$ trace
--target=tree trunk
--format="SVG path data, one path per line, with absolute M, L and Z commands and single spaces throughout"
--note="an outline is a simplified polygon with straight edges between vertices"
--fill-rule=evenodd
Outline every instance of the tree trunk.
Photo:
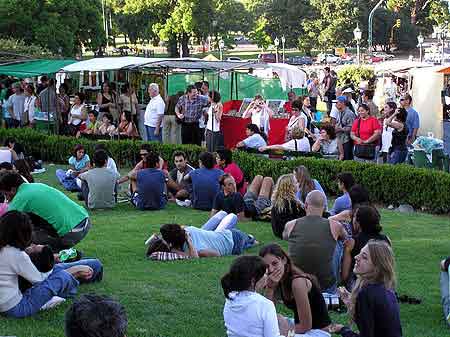
M 189 57 L 190 53 L 189 52 L 189 36 L 187 33 L 183 33 L 181 38 L 182 56 L 183 57 Z
M 171 36 L 168 41 L 167 44 L 167 50 L 169 54 L 169 56 L 173 58 L 177 58 L 179 57 L 178 48 L 178 42 L 176 36 Z
M 127 34 L 124 34 L 124 44 L 128 44 L 127 39 Z

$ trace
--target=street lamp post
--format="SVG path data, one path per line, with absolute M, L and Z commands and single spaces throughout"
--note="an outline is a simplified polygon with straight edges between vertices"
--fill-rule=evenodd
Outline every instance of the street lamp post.
M 279 44 L 280 42 L 278 38 L 276 37 L 274 41 L 274 44 L 276 48 L 276 62 L 277 64 L 279 60 L 278 59 L 278 50 Z
M 423 48 L 424 38 L 422 34 L 420 33 L 417 39 L 418 39 L 418 43 L 420 51 L 420 62 L 424 61 L 423 60 Z
M 223 52 L 225 45 L 224 41 L 223 40 L 222 38 L 219 42 L 220 59 L 221 60 L 223 60 Z
M 360 42 L 362 38 L 362 32 L 360 29 L 358 23 L 357 26 L 354 30 L 353 33 L 354 33 L 354 37 L 356 41 L 357 45 L 357 64 L 359 67 L 360 63 Z
M 285 47 L 286 39 L 284 35 L 283 35 L 281 39 L 282 45 L 283 59 L 283 63 L 285 63 Z
M 385 0 L 380 0 L 375 6 L 372 10 L 369 15 L 368 24 L 368 50 L 370 55 L 372 54 L 373 48 L 373 19 L 375 12 L 382 4 Z

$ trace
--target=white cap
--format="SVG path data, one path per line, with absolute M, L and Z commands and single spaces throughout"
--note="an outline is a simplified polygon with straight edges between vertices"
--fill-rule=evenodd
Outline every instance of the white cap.
M 348 87 L 350 88 L 348 88 L 342 91 L 344 92 L 341 93 L 353 93 L 354 92 L 352 88 Z

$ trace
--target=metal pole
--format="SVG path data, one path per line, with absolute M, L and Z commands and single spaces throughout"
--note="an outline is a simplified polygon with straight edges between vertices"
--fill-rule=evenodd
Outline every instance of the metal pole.
M 358 39 L 357 41 L 357 64 L 359 67 L 360 63 L 360 43 Z
M 368 48 L 369 54 L 371 54 L 373 50 L 373 19 L 375 12 L 381 5 L 384 1 L 385 0 L 380 0 L 375 6 L 372 10 L 369 15 L 368 24 Z
M 285 63 L 285 42 L 283 42 L 283 47 L 282 45 L 283 49 L 283 63 Z
M 276 63 L 278 63 L 279 62 L 278 57 L 278 46 L 276 46 Z
M 423 55 L 422 44 L 420 44 L 420 60 L 421 64 L 423 60 Z

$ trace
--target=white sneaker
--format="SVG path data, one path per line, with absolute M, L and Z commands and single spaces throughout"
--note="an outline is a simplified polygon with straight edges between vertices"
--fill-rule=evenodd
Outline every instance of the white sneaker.
M 41 307 L 40 310 L 48 310 L 57 306 L 66 301 L 67 300 L 63 298 L 58 296 L 53 296 L 50 300 Z
M 183 201 L 182 201 L 178 199 L 176 199 L 176 203 L 178 206 L 185 207 L 190 207 L 191 205 L 191 201 L 188 199 L 187 199 Z

